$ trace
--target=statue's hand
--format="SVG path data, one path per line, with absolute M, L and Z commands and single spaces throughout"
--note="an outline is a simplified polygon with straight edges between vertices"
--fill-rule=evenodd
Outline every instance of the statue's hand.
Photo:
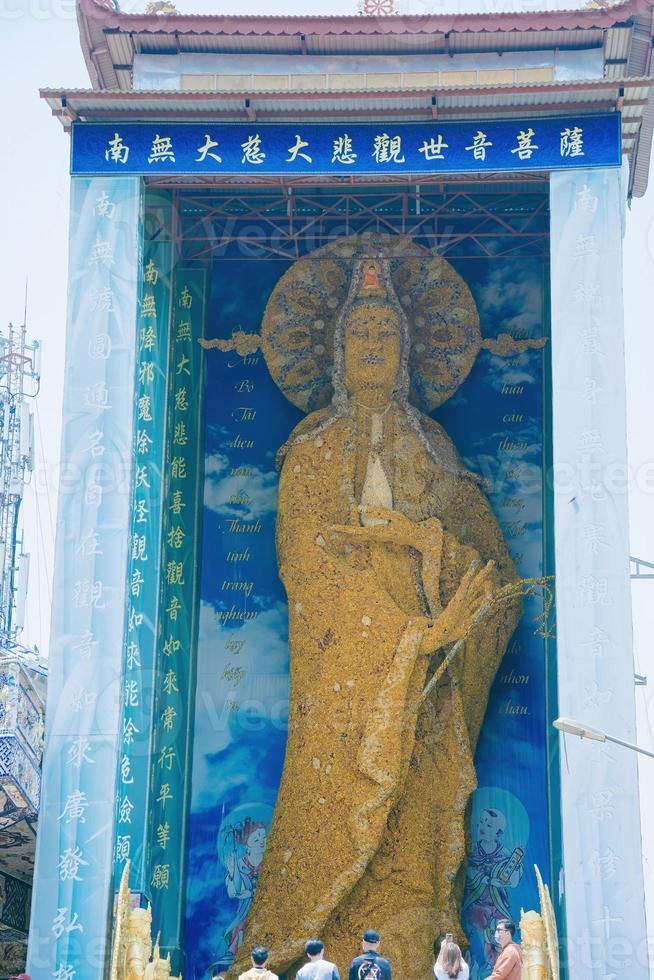
M 462 638 L 473 624 L 475 619 L 489 601 L 492 593 L 491 580 L 494 574 L 495 566 L 494 561 L 490 561 L 479 571 L 477 562 L 473 562 L 464 575 L 454 595 L 444 610 L 427 630 L 424 637 L 423 646 L 429 652 L 434 652 L 441 647 L 455 642 Z
M 436 543 L 442 532 L 440 522 L 434 517 L 418 524 L 397 511 L 381 507 L 362 506 L 358 509 L 365 517 L 380 522 L 365 526 L 335 525 L 330 528 L 331 532 L 344 535 L 364 542 L 388 544 L 410 547 L 422 553 L 429 549 L 431 545 Z

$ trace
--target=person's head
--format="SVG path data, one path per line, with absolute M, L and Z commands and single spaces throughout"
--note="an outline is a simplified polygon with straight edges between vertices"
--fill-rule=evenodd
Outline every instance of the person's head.
M 495 933 L 495 941 L 502 949 L 507 945 L 513 941 L 516 929 L 515 925 L 510 919 L 502 919 L 497 922 Z
M 446 933 L 440 933 L 434 941 L 433 950 L 434 948 L 434 956 L 436 960 L 436 964 L 439 968 L 443 967 L 446 948 L 449 943 L 453 942 L 453 932 L 448 932 Z
M 478 825 L 478 838 L 481 843 L 491 843 L 495 844 L 501 838 L 506 826 L 506 818 L 502 812 L 493 808 L 485 808 L 480 815 Z
M 314 938 L 307 941 L 305 945 L 305 952 L 311 961 L 323 959 L 324 944 L 320 939 Z
M 377 951 L 379 946 L 380 940 L 379 933 L 374 930 L 370 929 L 364 932 L 362 939 L 362 945 L 364 952 L 373 951 Z
M 251 952 L 251 959 L 254 966 L 259 966 L 259 967 L 267 965 L 269 956 L 268 949 L 262 946 L 256 946 Z
M 444 940 L 441 949 L 438 962 L 440 969 L 444 971 L 449 978 L 456 978 L 462 970 L 462 956 L 460 948 L 456 943 L 452 941 Z

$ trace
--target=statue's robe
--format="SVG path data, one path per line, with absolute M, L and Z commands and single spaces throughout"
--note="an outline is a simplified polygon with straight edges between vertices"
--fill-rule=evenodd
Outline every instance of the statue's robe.
M 458 915 L 465 870 L 464 810 L 476 785 L 473 756 L 493 679 L 520 614 L 520 603 L 503 603 L 474 628 L 446 674 L 423 702 L 420 695 L 442 656 L 420 653 L 426 605 L 419 584 L 419 557 L 407 548 L 389 548 L 392 573 L 384 579 L 368 545 L 357 545 L 329 532 L 333 525 L 356 524 L 370 442 L 365 416 L 345 416 L 315 434 L 327 411 L 307 417 L 291 437 L 281 472 L 277 532 L 279 570 L 289 598 L 290 714 L 284 769 L 265 856 L 240 955 L 230 976 L 235 975 L 254 943 L 268 945 L 274 970 L 294 975 L 306 939 L 318 935 L 343 975 L 366 927 L 381 931 L 383 949 L 401 980 L 422 980 L 431 974 L 433 937 L 441 930 L 459 932 Z M 436 516 L 443 525 L 440 586 L 442 606 L 448 603 L 473 558 L 496 561 L 495 588 L 517 578 L 503 538 L 486 498 L 464 472 L 451 441 L 434 421 L 422 415 L 423 437 L 411 424 L 405 409 L 393 401 L 385 414 L 382 462 L 393 492 L 393 508 L 416 522 Z M 425 440 L 432 446 L 441 466 L 427 450 Z

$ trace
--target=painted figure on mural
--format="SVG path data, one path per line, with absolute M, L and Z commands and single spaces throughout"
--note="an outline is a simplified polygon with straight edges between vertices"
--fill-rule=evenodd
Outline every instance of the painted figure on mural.
M 226 870 L 225 885 L 230 898 L 237 899 L 239 903 L 236 915 L 226 932 L 227 949 L 235 957 L 241 944 L 246 920 L 255 890 L 263 857 L 267 834 L 265 824 L 248 818 L 244 823 L 233 828 L 228 838 L 223 857 Z
M 505 814 L 497 808 L 486 808 L 480 813 L 475 841 L 468 857 L 467 877 L 461 918 L 470 932 L 471 954 L 478 963 L 486 963 L 489 973 L 497 958 L 494 936 L 497 922 L 502 919 L 513 919 L 508 889 L 517 887 L 524 873 L 523 859 L 524 847 L 518 846 L 510 850 L 502 843 L 507 824 Z
M 457 923 L 465 878 L 464 814 L 476 783 L 473 757 L 491 685 L 521 611 L 519 600 L 493 606 L 481 623 L 475 617 L 500 588 L 518 579 L 501 532 L 477 479 L 466 470 L 445 431 L 416 405 L 429 411 L 455 391 L 469 371 L 482 344 L 476 307 L 468 288 L 446 260 L 429 255 L 407 258 L 385 254 L 361 259 L 352 250 L 299 262 L 283 277 L 269 302 L 262 329 L 263 349 L 273 378 L 289 398 L 310 412 L 282 448 L 277 531 L 278 569 L 288 595 L 291 686 L 288 742 L 277 806 L 245 934 L 245 946 L 262 943 L 275 950 L 275 966 L 294 975 L 306 935 L 320 935 L 337 963 L 350 959 L 352 939 L 373 924 L 383 934 L 384 947 L 403 980 L 420 980 L 430 974 L 432 935 Z M 452 644 L 465 636 L 465 645 L 437 684 L 426 686 Z
M 243 940 L 245 925 L 252 902 L 262 864 L 270 820 L 270 808 L 266 805 L 254 803 L 240 805 L 223 820 L 218 832 L 217 849 L 224 872 L 224 884 L 227 896 L 236 906 L 233 916 L 224 933 L 222 947 L 218 953 L 218 959 L 210 968 L 218 970 L 227 968 L 237 955 Z

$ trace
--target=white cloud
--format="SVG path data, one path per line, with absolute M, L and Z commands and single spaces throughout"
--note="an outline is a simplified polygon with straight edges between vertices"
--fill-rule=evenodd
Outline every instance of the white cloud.
M 219 773 L 211 762 L 211 757 L 232 743 L 236 751 L 239 731 L 247 738 L 267 724 L 281 732 L 285 732 L 288 707 L 288 621 L 286 604 L 279 601 L 236 629 L 222 628 L 215 618 L 215 607 L 206 601 L 201 602 L 198 648 L 198 672 L 195 717 L 193 787 L 193 810 L 208 808 L 215 804 L 216 795 L 231 784 L 237 784 L 248 777 L 238 768 L 222 766 Z M 237 683 L 222 675 L 227 663 L 244 671 L 244 676 Z M 238 701 L 244 710 L 234 712 L 225 707 L 228 700 Z M 241 648 L 226 648 L 226 643 L 244 641 Z
M 543 311 L 542 302 L 543 292 L 542 281 L 534 264 L 521 261 L 509 264 L 502 263 L 492 268 L 487 281 L 479 292 L 479 308 L 482 325 L 488 318 L 500 319 L 502 331 L 515 336 L 517 330 L 523 336 L 540 336 L 542 332 L 542 319 Z
M 254 520 L 276 512 L 278 477 L 274 470 L 265 470 L 254 466 L 250 467 L 246 481 L 242 476 L 230 475 L 232 465 L 227 456 L 221 453 L 215 453 L 205 457 L 204 505 L 223 517 L 240 517 L 246 520 Z
M 488 385 L 497 391 L 501 391 L 503 385 L 528 385 L 540 383 L 535 374 L 529 370 L 533 358 L 541 358 L 541 350 L 535 351 L 530 351 L 504 358 L 500 356 L 491 354 L 486 356 L 488 365 L 485 381 Z

